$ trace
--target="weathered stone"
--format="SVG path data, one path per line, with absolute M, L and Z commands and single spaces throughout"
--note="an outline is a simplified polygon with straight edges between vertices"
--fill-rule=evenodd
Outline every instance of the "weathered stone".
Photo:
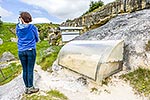
M 47 55 L 48 55 L 52 53 L 53 52 L 55 52 L 52 47 L 50 47 L 43 52 Z
M 4 68 L 8 66 L 10 64 L 6 63 L 3 63 L 5 64 L 0 64 L 0 68 Z
M 114 18 L 111 20 L 106 24 L 98 28 L 87 32 L 79 37 L 75 38 L 78 40 L 115 40 L 122 39 L 125 41 L 124 54 L 124 65 L 126 68 L 124 69 L 135 69 L 139 67 L 143 67 L 150 68 L 149 65 L 150 67 L 149 57 L 150 59 L 150 52 L 148 48 L 147 50 L 145 49 L 150 47 L 150 43 L 148 43 L 150 40 L 150 10 L 146 9 L 148 10 L 136 11 L 138 12 L 128 14 L 120 15 L 115 18 Z
M 0 37 L 0 45 L 4 44 L 3 43 L 3 41 Z
M 9 52 L 4 52 L 2 55 L 1 59 L 0 57 L 0 62 L 7 62 L 15 60 L 15 59 L 14 55 Z
M 19 40 L 16 38 L 11 38 L 11 42 L 17 42 Z

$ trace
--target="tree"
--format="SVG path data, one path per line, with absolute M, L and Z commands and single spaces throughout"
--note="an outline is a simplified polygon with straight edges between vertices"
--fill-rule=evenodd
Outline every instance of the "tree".
M 93 11 L 94 10 L 104 5 L 104 2 L 100 0 L 98 1 L 91 1 L 89 6 L 89 10 L 84 13 L 83 15 Z
M 90 6 L 89 11 L 90 12 L 91 12 L 96 9 L 104 5 L 103 1 L 99 0 L 100 1 L 91 1 L 90 5 L 88 6 Z

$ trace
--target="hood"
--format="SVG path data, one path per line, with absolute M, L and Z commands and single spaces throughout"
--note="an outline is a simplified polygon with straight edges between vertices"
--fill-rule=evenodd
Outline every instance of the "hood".
M 34 26 L 31 24 L 17 24 L 17 29 L 19 29 L 19 30 L 24 32 L 29 30 Z

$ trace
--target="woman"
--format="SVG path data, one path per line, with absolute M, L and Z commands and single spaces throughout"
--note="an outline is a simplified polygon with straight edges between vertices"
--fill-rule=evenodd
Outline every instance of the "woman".
M 36 56 L 36 41 L 37 43 L 39 39 L 38 38 L 38 31 L 36 27 L 32 24 L 28 24 L 32 21 L 32 19 L 31 15 L 27 12 L 21 12 L 19 19 L 19 22 L 16 27 L 16 32 L 18 39 L 18 52 L 19 58 L 21 62 L 23 70 L 23 77 L 24 83 L 26 87 L 25 92 L 26 94 L 30 94 L 35 93 L 39 91 L 39 89 L 34 87 L 33 85 L 33 81 L 34 67 Z

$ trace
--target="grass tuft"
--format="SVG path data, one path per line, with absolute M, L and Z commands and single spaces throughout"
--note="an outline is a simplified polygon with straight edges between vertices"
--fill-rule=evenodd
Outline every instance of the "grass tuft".
M 68 100 L 68 98 L 63 94 L 56 90 L 52 90 L 50 91 L 49 91 L 45 93 L 43 94 L 45 95 L 41 95 L 38 93 L 31 95 L 23 95 L 23 96 L 21 100 Z
M 1 72 L 2 70 L 3 74 L 2 76 L 2 73 L 0 73 L 0 85 L 3 85 L 9 82 L 19 75 L 21 73 L 22 69 L 21 65 L 17 65 L 16 63 L 12 63 L 7 67 L 2 69 Z M 3 78 L 3 75 L 5 75 L 4 76 Z
M 150 70 L 141 68 L 138 68 L 138 69 L 134 71 L 127 74 L 121 75 L 120 77 L 125 80 L 130 82 L 131 85 L 138 93 L 143 94 L 146 96 L 150 95 Z

